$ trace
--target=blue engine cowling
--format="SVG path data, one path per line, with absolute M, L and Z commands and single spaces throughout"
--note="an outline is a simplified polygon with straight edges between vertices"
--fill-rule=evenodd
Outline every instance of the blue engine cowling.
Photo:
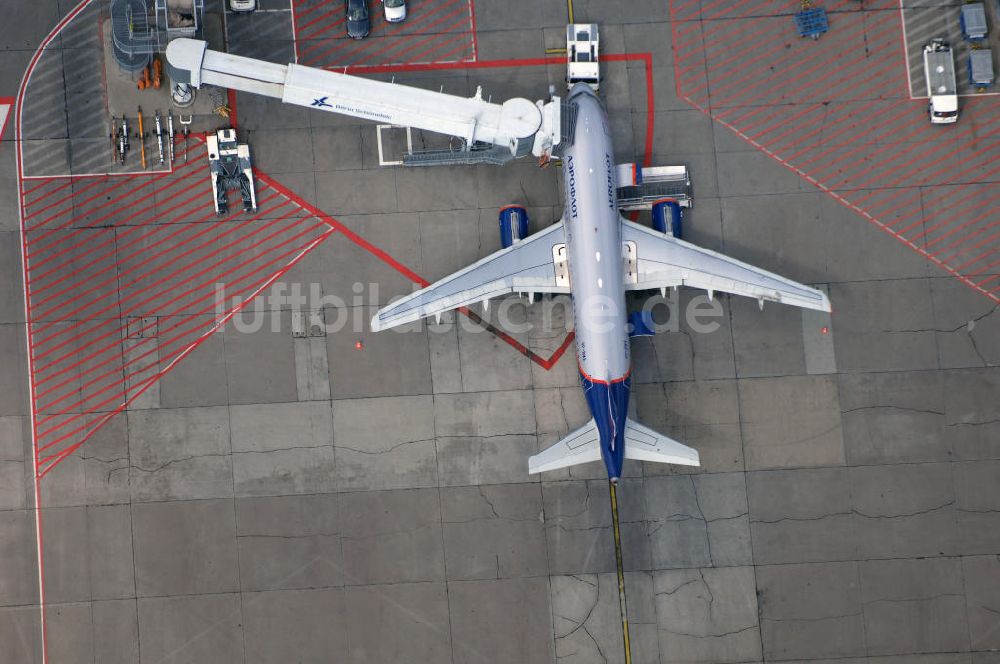
M 517 205 L 509 205 L 502 208 L 499 213 L 499 227 L 501 243 L 504 248 L 509 248 L 515 243 L 525 238 L 528 234 L 529 220 L 527 212 L 523 206 Z
M 655 229 L 662 233 L 671 235 L 680 240 L 682 236 L 682 210 L 679 202 L 674 199 L 660 199 L 653 204 L 652 209 L 652 224 Z

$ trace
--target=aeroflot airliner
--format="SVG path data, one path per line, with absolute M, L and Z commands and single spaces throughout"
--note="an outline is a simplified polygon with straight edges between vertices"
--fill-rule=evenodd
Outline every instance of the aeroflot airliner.
M 576 110 L 566 115 L 576 121 L 562 155 L 565 206 L 561 221 L 466 268 L 377 311 L 370 325 L 377 331 L 481 301 L 510 292 L 564 292 L 572 294 L 580 380 L 592 418 L 587 424 L 529 460 L 529 472 L 536 473 L 602 459 L 612 483 L 621 476 L 623 461 L 629 459 L 698 466 L 698 452 L 628 418 L 631 364 L 625 297 L 626 290 L 662 289 L 684 285 L 716 292 L 727 292 L 829 312 L 829 301 L 823 292 L 635 224 L 621 217 L 618 211 L 612 141 L 603 105 L 588 85 L 576 84 L 565 102 Z
M 577 83 L 564 101 L 554 96 L 548 104 L 515 97 L 499 105 L 483 99 L 481 88 L 470 99 L 296 64 L 281 65 L 209 50 L 204 40 L 173 39 L 167 48 L 168 70 L 174 85 L 216 85 L 268 96 L 313 109 L 458 136 L 468 146 L 490 144 L 509 151 L 507 157 L 533 155 L 546 158 L 557 148 L 562 158 L 565 201 L 562 220 L 528 237 L 525 217 L 521 217 L 517 233 L 506 233 L 503 248 L 468 267 L 379 310 L 370 323 L 376 331 L 479 303 L 485 308 L 490 298 L 512 293 L 568 293 L 573 297 L 577 353 L 581 382 L 592 417 L 588 423 L 529 460 L 529 472 L 536 473 L 602 459 L 612 482 L 620 478 L 624 459 L 698 465 L 699 453 L 628 418 L 631 361 L 624 292 L 685 286 L 752 297 L 806 308 L 830 311 L 825 293 L 623 219 L 619 214 L 612 142 L 604 107 L 589 85 Z M 524 209 L 513 205 L 500 214 L 517 216 Z

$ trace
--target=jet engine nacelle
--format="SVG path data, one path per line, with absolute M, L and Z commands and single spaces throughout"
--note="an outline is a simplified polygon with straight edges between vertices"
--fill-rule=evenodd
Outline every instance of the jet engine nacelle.
M 499 227 L 501 243 L 504 248 L 508 248 L 526 237 L 528 233 L 529 218 L 526 210 L 523 206 L 517 205 L 509 205 L 500 209 L 499 214 Z
M 652 224 L 654 229 L 664 234 L 670 235 L 681 240 L 682 232 L 682 210 L 679 202 L 675 199 L 665 198 L 655 202 L 652 207 Z

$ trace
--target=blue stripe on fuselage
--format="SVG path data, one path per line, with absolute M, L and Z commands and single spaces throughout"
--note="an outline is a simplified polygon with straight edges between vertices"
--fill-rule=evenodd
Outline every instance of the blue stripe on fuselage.
M 630 376 L 614 382 L 593 381 L 581 372 L 580 377 L 585 396 L 599 432 L 602 456 L 610 479 L 620 478 L 624 455 L 624 436 L 630 391 Z

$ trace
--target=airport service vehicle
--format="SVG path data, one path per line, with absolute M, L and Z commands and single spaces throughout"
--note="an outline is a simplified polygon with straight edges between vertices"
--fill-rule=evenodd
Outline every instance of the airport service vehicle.
M 948 42 L 941 38 L 936 38 L 926 45 L 923 52 L 926 81 L 929 100 L 928 111 L 931 124 L 949 124 L 957 122 L 959 111 L 953 52 Z
M 257 7 L 257 0 L 229 0 L 229 7 L 232 12 L 237 13 L 247 13 L 255 11 Z
M 570 90 L 578 83 L 586 83 L 596 92 L 599 88 L 599 33 L 597 24 L 569 24 L 567 28 L 567 85 Z
M 983 88 L 991 86 L 994 81 L 994 73 L 992 53 L 991 49 L 972 49 L 970 53 L 969 62 L 969 78 L 971 84 L 979 88 Z
M 206 142 L 210 165 L 213 195 L 216 214 L 224 217 L 229 211 L 227 196 L 230 190 L 239 190 L 245 212 L 257 211 L 257 204 L 248 144 L 238 142 L 235 129 L 219 129 L 215 134 L 209 134 L 206 138 Z
M 603 103 L 588 83 L 575 83 L 565 100 L 552 94 L 547 102 L 516 98 L 497 104 L 484 99 L 480 89 L 470 98 L 297 65 L 280 65 L 208 50 L 204 41 L 174 39 L 166 49 L 172 78 L 196 87 L 207 83 L 275 97 L 286 103 L 459 137 L 468 145 L 489 144 L 513 156 L 560 157 L 562 164 L 564 210 L 561 220 L 529 236 L 523 211 L 506 208 L 500 215 L 503 248 L 461 270 L 378 310 L 370 323 L 374 332 L 480 304 L 485 313 L 492 298 L 513 294 L 557 293 L 572 295 L 579 377 L 592 418 L 585 425 L 527 461 L 530 474 L 602 460 L 613 488 L 625 459 L 698 466 L 698 452 L 633 420 L 628 414 L 631 385 L 630 336 L 625 293 L 686 286 L 707 291 L 709 298 L 721 292 L 805 308 L 830 311 L 829 300 L 823 292 L 625 219 L 620 215 L 612 137 Z
M 405 21 L 407 15 L 407 9 L 406 0 L 382 0 L 383 10 L 386 21 L 392 23 Z
M 964 38 L 967 40 L 977 40 L 984 39 L 988 33 L 988 26 L 984 2 L 967 2 L 961 6 L 960 15 L 960 22 Z
M 346 28 L 348 36 L 354 39 L 362 39 L 368 36 L 370 29 L 370 18 L 367 0 L 345 0 L 346 18 Z

